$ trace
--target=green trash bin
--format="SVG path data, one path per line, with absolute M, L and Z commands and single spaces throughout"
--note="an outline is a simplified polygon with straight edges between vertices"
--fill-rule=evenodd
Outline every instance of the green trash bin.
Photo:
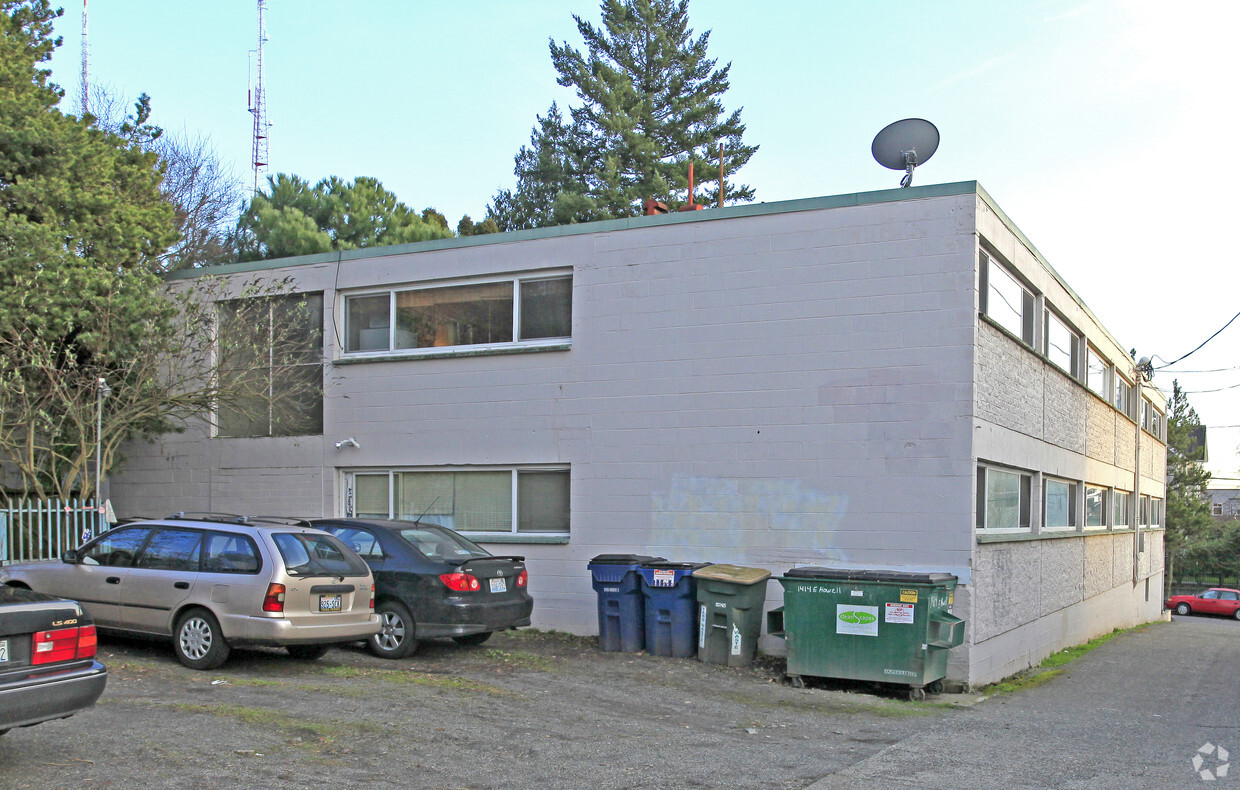
M 948 650 L 963 643 L 965 621 L 949 613 L 958 577 L 945 573 L 915 573 L 884 570 L 850 570 L 811 566 L 794 568 L 778 579 L 784 589 L 785 605 L 768 614 L 768 633 L 785 638 L 787 647 L 787 673 L 794 686 L 803 686 L 802 675 L 908 685 L 911 700 L 924 699 L 926 690 L 939 694 L 946 671 Z
M 694 571 L 699 615 L 698 658 L 703 662 L 742 667 L 752 664 L 761 629 L 763 611 L 770 572 L 764 569 L 724 564 L 715 564 Z

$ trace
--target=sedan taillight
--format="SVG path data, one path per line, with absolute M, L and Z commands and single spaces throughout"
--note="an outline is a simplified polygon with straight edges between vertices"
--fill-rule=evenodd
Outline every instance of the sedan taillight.
M 263 601 L 262 610 L 268 612 L 283 612 L 286 589 L 284 585 L 275 583 L 270 583 Z
M 526 587 L 528 579 L 526 570 L 521 570 L 518 575 L 515 583 L 518 588 Z
M 479 580 L 473 575 L 460 572 L 446 573 L 439 576 L 440 580 L 451 590 L 461 592 L 465 592 L 478 591 L 481 587 Z
M 97 639 L 95 625 L 86 626 L 36 632 L 32 637 L 31 664 L 38 665 L 78 659 L 91 658 L 97 654 Z

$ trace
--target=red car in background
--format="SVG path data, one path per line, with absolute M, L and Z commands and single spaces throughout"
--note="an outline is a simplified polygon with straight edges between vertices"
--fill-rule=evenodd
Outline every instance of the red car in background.
M 1166 602 L 1165 607 L 1180 615 L 1195 614 L 1217 614 L 1240 620 L 1240 590 L 1225 588 L 1212 588 L 1196 595 L 1183 595 L 1173 596 Z

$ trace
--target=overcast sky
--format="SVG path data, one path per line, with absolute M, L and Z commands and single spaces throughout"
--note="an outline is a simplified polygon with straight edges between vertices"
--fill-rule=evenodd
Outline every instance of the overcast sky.
M 711 31 L 710 54 L 732 68 L 727 110 L 743 107 L 747 141 L 761 148 L 736 179 L 753 186 L 762 202 L 896 187 L 901 174 L 878 167 L 868 149 L 875 133 L 892 120 L 919 116 L 935 122 L 943 137 L 936 156 L 916 172 L 915 184 L 978 180 L 1121 343 L 1160 364 L 1179 359 L 1240 312 L 1234 250 L 1224 244 L 1238 206 L 1233 159 L 1240 3 L 1045 0 L 869 3 L 789 0 L 757 5 L 739 0 L 691 0 L 690 15 L 695 32 Z M 599 5 L 591 0 L 474 0 L 470 4 L 268 0 L 266 55 L 271 172 L 293 172 L 305 178 L 374 176 L 412 207 L 435 206 L 454 224 L 465 213 L 479 220 L 496 189 L 513 185 L 512 158 L 553 100 L 572 105 L 572 93 L 556 85 L 547 39 L 580 44 L 572 14 L 598 23 Z M 251 125 L 246 102 L 257 15 L 255 0 L 184 2 L 97 0 L 90 7 L 91 80 L 131 99 L 142 91 L 152 95 L 155 122 L 171 130 L 205 134 L 249 184 Z M 1177 376 L 1210 431 L 1210 469 L 1240 488 L 1240 327 L 1240 320 L 1190 358 L 1155 375 L 1165 392 Z M 67 90 L 66 110 L 77 111 L 82 4 L 69 0 L 57 29 L 65 42 L 53 61 L 53 78 Z

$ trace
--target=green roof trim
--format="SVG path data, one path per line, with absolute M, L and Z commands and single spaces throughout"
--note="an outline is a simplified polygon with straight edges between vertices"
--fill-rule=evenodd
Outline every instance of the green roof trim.
M 1005 221 L 1011 223 L 986 195 L 975 180 L 820 197 L 735 205 L 696 211 L 644 216 L 466 237 L 462 237 L 380 247 L 371 247 L 301 256 L 236 263 L 170 272 L 165 276 L 170 280 L 194 279 L 206 275 L 221 276 L 295 266 L 305 266 L 460 248 L 601 233 L 695 222 L 711 221 L 893 202 L 977 193 L 983 196 Z

